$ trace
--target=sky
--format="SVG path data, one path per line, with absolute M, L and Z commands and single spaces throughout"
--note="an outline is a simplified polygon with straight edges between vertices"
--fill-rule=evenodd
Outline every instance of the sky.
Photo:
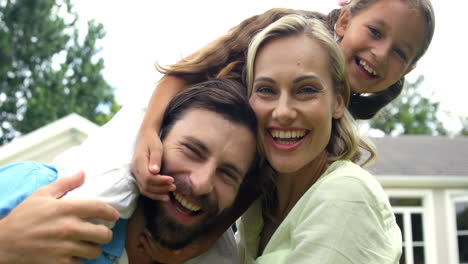
M 185 1 L 179 0 L 164 1 L 148 0 L 125 1 L 121 0 L 75 0 L 74 7 L 80 18 L 80 27 L 86 30 L 86 21 L 93 19 L 103 24 L 107 34 L 97 45 L 102 49 L 99 54 L 105 61 L 104 77 L 115 89 L 117 101 L 122 104 L 145 104 L 161 75 L 154 68 L 155 63 L 166 65 L 173 63 L 197 50 L 223 34 L 246 18 L 263 12 L 274 7 L 286 7 L 312 10 L 327 13 L 338 6 L 338 0 L 313 1 L 295 0 L 238 0 L 234 1 L 210 0 Z M 426 54 L 418 63 L 417 67 L 407 77 L 407 81 L 415 81 L 420 75 L 424 75 L 425 80 L 419 88 L 421 93 L 439 102 L 442 112 L 440 118 L 451 131 L 460 129 L 459 116 L 468 117 L 468 85 L 464 78 L 467 74 L 468 55 L 466 48 L 468 20 L 462 19 L 468 8 L 468 0 L 432 0 L 436 17 L 436 27 L 433 40 Z

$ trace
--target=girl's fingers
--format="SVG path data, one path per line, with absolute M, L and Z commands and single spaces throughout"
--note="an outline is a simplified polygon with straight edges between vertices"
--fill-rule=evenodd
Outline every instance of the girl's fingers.
M 154 141 L 149 141 L 148 150 L 148 156 L 149 154 L 148 161 L 148 168 L 151 174 L 156 174 L 160 172 L 160 165 L 161 163 L 163 150 L 161 141 L 159 140 L 152 140 Z
M 174 180 L 173 177 L 165 175 L 157 174 L 158 175 L 153 175 L 149 178 L 147 179 L 147 183 L 148 187 L 155 185 L 164 185 L 173 184 Z
M 153 200 L 157 200 L 166 202 L 170 200 L 170 198 L 168 194 L 166 194 L 168 193 L 164 194 L 151 193 L 147 195 L 146 194 L 144 195 Z

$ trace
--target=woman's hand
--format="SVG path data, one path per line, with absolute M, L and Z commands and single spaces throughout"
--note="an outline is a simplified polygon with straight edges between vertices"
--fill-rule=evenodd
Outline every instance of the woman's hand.
M 82 258 L 94 259 L 101 254 L 100 244 L 108 243 L 112 238 L 112 231 L 104 226 L 91 223 L 86 220 L 90 218 L 98 218 L 108 221 L 116 221 L 119 217 L 118 212 L 112 207 L 104 202 L 98 201 L 58 199 L 66 193 L 82 184 L 84 180 L 84 175 L 82 172 L 70 177 L 62 178 L 53 183 L 39 189 L 28 198 L 21 203 L 0 221 L 0 263 L 83 263 Z
M 175 191 L 174 179 L 172 177 L 159 174 L 160 170 L 163 148 L 162 143 L 156 130 L 151 128 L 141 128 L 137 142 L 131 166 L 132 173 L 136 179 L 137 184 L 141 193 L 146 196 L 154 200 L 158 200 L 169 201 L 168 191 Z

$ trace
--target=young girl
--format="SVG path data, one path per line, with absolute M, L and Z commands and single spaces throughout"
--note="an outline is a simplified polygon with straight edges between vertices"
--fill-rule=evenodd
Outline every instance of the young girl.
M 333 32 L 345 55 L 352 92 L 348 108 L 353 116 L 358 119 L 370 119 L 383 107 L 398 96 L 402 89 L 405 75 L 415 67 L 417 62 L 426 51 L 431 41 L 434 31 L 434 14 L 430 0 L 354 0 L 339 10 L 334 10 L 326 16 L 319 13 L 301 10 L 283 9 L 272 9 L 260 15 L 249 18 L 230 30 L 230 32 L 216 40 L 185 60 L 160 70 L 166 75 L 159 84 L 152 97 L 139 133 L 131 167 L 141 192 L 146 195 L 155 199 L 166 199 L 166 192 L 174 188 L 170 177 L 158 175 L 161 156 L 161 143 L 155 131 L 159 131 L 161 115 L 169 99 L 188 84 L 201 81 L 226 72 L 238 79 L 242 79 L 247 47 L 252 37 L 259 31 L 280 18 L 289 14 L 299 14 L 306 17 L 319 19 L 326 22 L 329 30 Z

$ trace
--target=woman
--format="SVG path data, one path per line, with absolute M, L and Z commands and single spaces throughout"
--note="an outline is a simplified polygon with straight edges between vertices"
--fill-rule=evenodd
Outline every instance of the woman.
M 238 223 L 239 254 L 244 263 L 397 263 L 401 254 L 401 234 L 394 217 L 388 199 L 379 183 L 370 174 L 354 163 L 360 160 L 359 147 L 369 150 L 373 159 L 374 151 L 357 133 L 353 126 L 353 121 L 346 107 L 350 94 L 342 52 L 323 24 L 318 20 L 290 14 L 278 20 L 257 34 L 250 44 L 247 55 L 247 83 L 250 95 L 250 104 L 256 113 L 259 124 L 258 135 L 260 148 L 265 157 L 264 171 L 271 179 L 270 184 L 263 188 L 263 194 L 247 211 Z

